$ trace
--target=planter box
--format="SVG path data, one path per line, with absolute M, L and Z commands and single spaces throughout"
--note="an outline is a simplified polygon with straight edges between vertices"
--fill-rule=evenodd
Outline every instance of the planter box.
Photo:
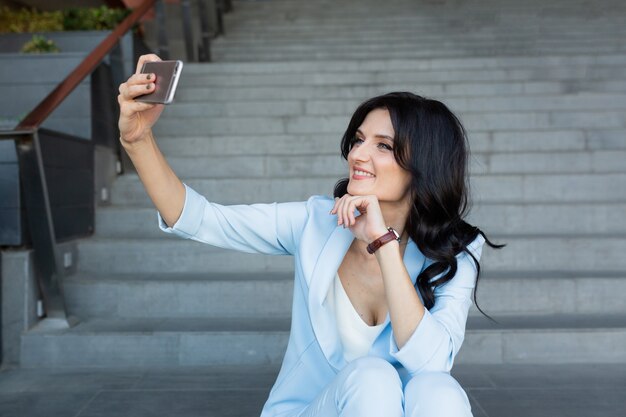
M 43 54 L 23 54 L 18 52 L 23 44 L 32 38 L 32 34 L 0 34 L 0 97 L 11 97 L 11 100 L 0 100 L 0 123 L 3 127 L 14 125 L 48 94 L 108 35 L 111 31 L 89 31 L 87 32 L 56 32 L 42 33 L 48 38 L 53 40 L 61 48 L 61 53 Z M 88 139 L 92 138 L 91 111 L 91 89 L 92 77 L 87 77 L 50 116 L 42 126 Z M 133 72 L 133 35 L 129 33 L 121 40 L 121 54 L 111 55 L 102 64 L 109 66 L 112 75 L 111 79 L 114 84 L 120 82 Z M 93 97 L 97 102 L 100 97 Z M 104 90 L 109 96 L 108 88 Z
M 49 54 L 23 54 L 19 52 L 23 44 L 32 38 L 32 34 L 0 34 L 0 112 L 0 129 L 11 129 L 44 98 L 108 35 L 110 31 L 85 32 L 52 32 L 42 34 L 55 42 L 62 52 Z M 133 36 L 129 33 L 123 39 L 117 51 L 109 55 L 90 77 L 86 78 L 46 120 L 42 127 L 79 137 L 110 148 L 116 145 L 117 137 L 116 123 L 117 117 L 117 85 L 134 71 Z M 0 193 L 3 197 L 0 207 L 0 245 L 20 245 L 26 243 L 23 215 L 20 202 L 19 174 L 13 141 L 0 141 Z M 96 182 L 101 182 L 96 172 Z

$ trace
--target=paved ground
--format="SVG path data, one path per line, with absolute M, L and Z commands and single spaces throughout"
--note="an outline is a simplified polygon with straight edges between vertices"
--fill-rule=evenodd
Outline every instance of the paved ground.
M 258 415 L 277 372 L 275 368 L 248 370 L 230 367 L 196 370 L 154 370 L 150 371 L 110 370 L 51 371 L 7 369 L 0 372 L 0 416 L 5 417 L 166 417 L 254 417 Z M 453 374 L 467 391 L 471 400 L 475 417 L 626 417 L 626 364 L 618 365 L 612 365 L 492 366 L 460 365 L 454 368 Z

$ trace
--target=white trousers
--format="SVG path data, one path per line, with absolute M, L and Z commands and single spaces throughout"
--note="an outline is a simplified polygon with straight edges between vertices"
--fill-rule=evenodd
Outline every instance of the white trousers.
M 392 365 L 383 359 L 375 357 L 362 357 L 349 363 L 319 395 L 312 403 L 299 413 L 297 417 L 453 417 L 472 417 L 471 409 L 467 395 L 457 381 L 446 372 L 427 372 L 418 374 L 411 378 L 404 387 L 398 373 Z

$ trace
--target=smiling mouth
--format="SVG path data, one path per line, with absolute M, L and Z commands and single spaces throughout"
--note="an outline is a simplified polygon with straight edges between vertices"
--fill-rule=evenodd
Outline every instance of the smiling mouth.
M 358 170 L 354 170 L 354 175 L 357 176 L 373 178 L 375 178 L 375 175 L 365 171 Z

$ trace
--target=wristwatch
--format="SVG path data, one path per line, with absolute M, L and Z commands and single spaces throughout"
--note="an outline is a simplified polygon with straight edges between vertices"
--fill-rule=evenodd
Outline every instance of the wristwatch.
M 371 242 L 367 247 L 368 253 L 373 254 L 383 245 L 395 239 L 400 243 L 400 236 L 392 227 L 387 227 L 388 232 Z

